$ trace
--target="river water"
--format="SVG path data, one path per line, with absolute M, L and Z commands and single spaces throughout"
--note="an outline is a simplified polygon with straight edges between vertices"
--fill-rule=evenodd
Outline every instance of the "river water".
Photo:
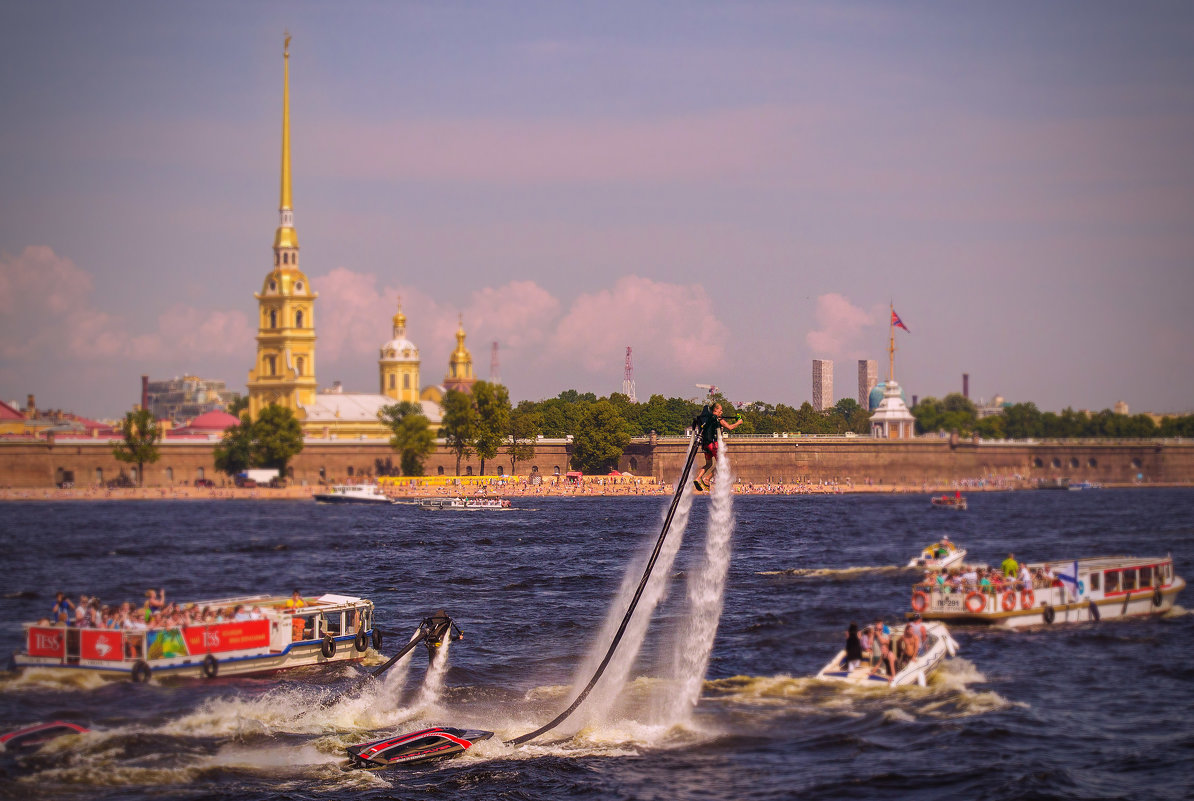
M 916 574 L 899 568 L 922 546 L 947 533 L 977 560 L 998 564 L 1010 549 L 1029 560 L 1116 554 L 1174 554 L 1177 573 L 1189 579 L 1194 563 L 1194 490 L 974 493 L 967 512 L 931 509 L 926 495 L 735 497 L 730 559 L 717 631 L 698 703 L 681 717 L 669 714 L 677 687 L 663 678 L 688 637 L 686 577 L 707 575 L 706 535 L 711 498 L 695 498 L 667 592 L 657 607 L 622 692 L 569 737 L 509 747 L 494 737 L 453 762 L 376 774 L 339 771 L 344 745 L 431 723 L 490 729 L 506 740 L 535 728 L 562 710 L 631 567 L 652 547 L 668 498 L 523 499 L 507 512 L 424 512 L 412 507 L 337 507 L 297 501 L 93 502 L 0 504 L 0 653 L 20 647 L 19 622 L 45 615 L 57 590 L 136 602 L 148 586 L 165 586 L 170 599 L 185 600 L 268 592 L 345 593 L 374 599 L 391 654 L 424 616 L 443 606 L 467 634 L 451 648 L 446 671 L 426 687 L 427 659 L 420 648 L 410 664 L 324 708 L 319 702 L 362 681 L 359 666 L 309 667 L 264 678 L 185 680 L 144 685 L 32 673 L 0 673 L 0 732 L 39 720 L 69 719 L 93 728 L 90 734 L 51 743 L 26 765 L 4 762 L 0 774 L 0 798 L 455 799 L 843 799 L 1189 798 L 1194 776 L 1194 617 L 1179 607 L 1165 617 L 1014 631 L 954 628 L 961 652 L 924 688 L 844 690 L 808 679 L 840 648 L 848 622 L 901 617 Z

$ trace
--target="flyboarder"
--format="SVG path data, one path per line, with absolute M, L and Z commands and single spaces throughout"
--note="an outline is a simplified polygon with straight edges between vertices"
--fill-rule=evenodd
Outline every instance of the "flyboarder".
M 714 462 L 717 455 L 719 429 L 732 430 L 742 423 L 741 415 L 722 416 L 722 404 L 714 403 L 712 407 L 705 406 L 694 422 L 699 431 L 701 449 L 705 456 L 706 461 L 694 480 L 694 485 L 698 491 L 708 489 L 708 484 L 704 481 L 707 471 L 710 481 L 715 471 Z M 730 419 L 735 419 L 734 423 L 726 422 Z

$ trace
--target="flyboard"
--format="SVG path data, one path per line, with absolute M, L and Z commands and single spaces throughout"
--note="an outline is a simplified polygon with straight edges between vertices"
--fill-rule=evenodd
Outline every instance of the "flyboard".
M 492 738 L 493 732 L 445 727 L 436 727 L 347 747 L 349 760 L 341 766 L 345 770 L 357 769 L 376 770 L 406 764 L 415 764 L 461 753 L 474 743 Z M 595 687 L 614 656 L 646 587 L 667 537 L 681 497 L 686 488 L 699 444 L 698 432 L 694 430 L 683 469 L 659 536 L 632 599 L 603 659 L 589 681 L 567 708 L 550 721 L 537 729 L 507 741 L 511 745 L 523 744 L 555 728 L 568 718 L 584 701 Z M 405 648 L 374 672 L 374 676 L 380 674 L 421 641 L 427 640 L 429 653 L 433 642 L 451 634 L 451 620 L 441 612 L 423 622 L 419 632 Z

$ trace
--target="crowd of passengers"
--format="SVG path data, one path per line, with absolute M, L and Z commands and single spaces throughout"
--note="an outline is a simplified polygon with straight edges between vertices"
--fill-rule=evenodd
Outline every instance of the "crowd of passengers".
M 892 631 L 880 618 L 860 631 L 856 623 L 850 623 L 847 633 L 845 653 L 845 668 L 850 671 L 857 669 L 864 658 L 869 660 L 869 668 L 874 676 L 887 676 L 889 683 L 893 683 L 897 675 L 914 659 L 925 650 L 927 631 L 918 612 L 904 628 L 903 633 L 896 638 Z
M 989 594 L 998 594 L 1009 590 L 1042 589 L 1065 586 L 1047 563 L 1031 571 L 1027 564 L 1017 562 L 1013 553 L 1009 553 L 998 570 L 986 566 L 964 565 L 942 569 L 928 568 L 918 589 L 947 593 L 976 591 Z
M 132 631 L 263 619 L 265 615 L 258 606 L 235 605 L 226 607 L 200 606 L 193 604 L 178 604 L 166 601 L 165 592 L 164 588 L 146 590 L 144 602 L 139 606 L 127 601 L 117 606 L 104 604 L 95 596 L 80 595 L 76 604 L 62 592 L 57 593 L 49 616 L 38 621 L 38 625 L 58 625 L 70 627 L 111 629 Z

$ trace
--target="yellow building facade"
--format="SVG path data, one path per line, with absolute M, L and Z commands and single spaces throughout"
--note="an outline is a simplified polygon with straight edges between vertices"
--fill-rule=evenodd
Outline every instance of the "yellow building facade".
M 379 360 L 380 392 L 396 402 L 407 401 L 417 403 L 420 399 L 420 361 L 418 348 L 406 338 L 406 317 L 402 311 L 400 298 L 397 311 L 392 320 L 393 326 L 392 330 L 393 338 L 381 347 Z
M 472 357 L 465 344 L 466 335 L 461 317 L 456 334 L 457 345 L 450 357 L 448 371 L 443 383 L 445 390 L 455 390 L 470 393 L 476 381 L 473 369 Z

